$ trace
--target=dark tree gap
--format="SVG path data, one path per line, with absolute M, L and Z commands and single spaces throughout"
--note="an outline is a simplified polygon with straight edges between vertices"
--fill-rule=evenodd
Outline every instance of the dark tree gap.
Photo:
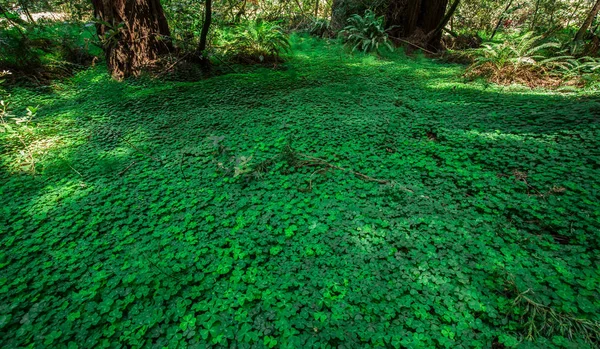
M 108 68 L 112 76 L 118 80 L 130 76 L 137 76 L 143 68 L 157 59 L 160 54 L 169 52 L 172 48 L 170 41 L 170 32 L 168 24 L 159 0 L 92 0 L 95 18 L 99 21 L 96 26 L 98 35 L 103 41 Z

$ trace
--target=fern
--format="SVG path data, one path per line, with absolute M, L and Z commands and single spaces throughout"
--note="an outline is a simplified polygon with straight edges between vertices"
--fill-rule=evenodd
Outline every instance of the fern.
M 383 17 L 378 17 L 371 10 L 367 10 L 363 16 L 355 14 L 348 18 L 348 25 L 343 29 L 341 33 L 344 38 L 345 43 L 351 46 L 353 51 L 359 50 L 365 53 L 379 50 L 380 46 L 384 46 L 393 51 L 393 49 L 383 25 Z
M 253 61 L 257 58 L 261 63 L 269 58 L 277 60 L 283 52 L 289 52 L 291 48 L 287 34 L 277 24 L 258 19 L 258 20 L 245 22 L 235 27 L 229 38 L 225 38 L 225 53 L 231 52 L 238 57 L 244 56 Z
M 505 81 L 518 80 L 522 78 L 531 78 L 544 79 L 548 78 L 564 80 L 584 86 L 588 80 L 593 81 L 600 72 L 600 59 L 589 57 L 577 58 L 569 54 L 569 49 L 563 49 L 560 43 L 553 41 L 540 43 L 543 37 L 529 33 L 517 39 L 517 40 L 486 44 L 480 48 L 468 51 L 474 60 L 467 70 L 467 74 L 489 75 L 494 81 Z
M 331 24 L 329 20 L 325 19 L 315 19 L 312 24 L 310 28 L 309 32 L 311 35 L 324 38 L 325 37 L 329 37 L 333 36 L 333 32 L 331 28 Z

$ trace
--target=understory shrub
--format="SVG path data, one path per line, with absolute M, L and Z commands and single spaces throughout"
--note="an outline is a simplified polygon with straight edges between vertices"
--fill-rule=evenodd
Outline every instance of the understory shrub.
M 353 51 L 359 50 L 363 52 L 369 52 L 378 51 L 380 46 L 384 46 L 392 50 L 393 49 L 383 24 L 383 16 L 378 17 L 373 11 L 367 10 L 363 16 L 356 14 L 353 15 L 347 20 L 348 24 L 341 32 L 344 42 L 351 47 Z
M 94 30 L 93 26 L 83 26 L 79 24 L 63 23 L 56 23 L 42 25 L 20 24 L 16 23 L 0 31 L 0 71 L 7 71 L 12 73 L 5 79 L 27 81 L 38 83 L 70 75 L 76 71 L 90 65 L 94 60 L 95 56 L 101 54 L 101 50 L 93 45 Z
M 309 33 L 314 36 L 324 38 L 329 38 L 334 36 L 334 32 L 331 27 L 331 23 L 328 19 L 316 18 L 313 22 L 310 28 Z
M 479 76 L 484 76 L 497 83 L 504 84 L 518 83 L 533 87 L 540 86 L 557 87 L 563 85 L 572 85 L 579 86 L 588 85 L 598 79 L 600 72 L 600 59 L 587 56 L 578 58 L 572 55 L 557 41 L 544 41 L 541 36 L 534 36 L 529 33 L 514 40 L 506 40 L 500 43 L 491 43 L 485 44 L 480 48 L 466 51 L 465 55 L 469 56 L 473 60 L 467 70 L 466 75 L 470 77 Z
M 290 50 L 290 45 L 288 36 L 278 24 L 260 19 L 253 21 L 245 21 L 235 26 L 232 30 L 223 32 L 221 36 L 223 44 L 221 46 L 224 54 L 234 61 L 241 63 L 260 63 L 279 62 L 281 54 Z

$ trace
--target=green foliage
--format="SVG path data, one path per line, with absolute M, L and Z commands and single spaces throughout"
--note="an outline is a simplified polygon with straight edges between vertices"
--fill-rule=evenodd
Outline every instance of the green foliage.
M 569 315 L 565 315 L 558 312 L 553 309 L 538 302 L 531 298 L 531 289 L 519 293 L 514 301 L 515 306 L 518 308 L 518 312 L 521 317 L 526 333 L 526 340 L 533 340 L 538 337 L 543 336 L 550 338 L 561 338 L 563 342 L 567 339 L 571 340 L 580 338 L 588 344 L 592 346 L 600 339 L 600 321 L 595 321 L 583 318 L 579 318 Z
M 225 55 L 230 56 L 234 59 L 241 62 L 270 62 L 279 60 L 281 54 L 290 50 L 290 45 L 288 37 L 281 27 L 274 23 L 265 21 L 261 19 L 253 21 L 245 21 L 235 26 L 232 30 L 223 32 L 221 37 L 222 43 L 222 50 Z
M 175 45 L 187 52 L 194 52 L 197 48 L 198 43 L 202 27 L 204 16 L 204 2 L 193 0 L 168 0 L 163 2 L 163 7 L 167 17 L 171 33 L 171 37 Z M 215 14 L 215 26 L 219 28 L 220 24 L 217 22 L 218 18 Z
M 341 34 L 344 38 L 344 42 L 351 47 L 353 51 L 358 50 L 364 52 L 371 52 L 378 51 L 380 46 L 384 46 L 393 51 L 393 49 L 383 25 L 383 17 L 378 17 L 372 10 L 367 10 L 363 16 L 356 14 L 347 19 L 348 25 L 342 30 Z
M 323 38 L 333 37 L 334 35 L 333 31 L 331 27 L 331 22 L 327 19 L 319 18 L 315 18 L 310 28 L 309 33 L 314 36 L 318 37 Z
M 36 161 L 35 157 L 36 149 L 31 145 L 35 139 L 32 124 L 33 118 L 36 116 L 37 108 L 31 107 L 26 108 L 26 114 L 22 116 L 15 115 L 10 111 L 8 100 L 0 99 L 0 132 L 1 138 L 6 142 L 5 149 L 9 152 L 14 154 L 13 159 L 10 160 L 17 167 L 22 170 L 32 174 L 36 174 Z M 7 75 L 4 71 L 0 76 Z
M 23 176 L 10 164 L 17 149 L 0 148 L 3 176 L 0 185 L 0 334 L 3 347 L 121 347 L 356 348 L 595 348 L 579 332 L 570 337 L 541 332 L 530 341 L 521 316 L 524 306 L 505 282 L 513 277 L 518 290 L 532 289 L 536 302 L 567 318 L 600 321 L 600 205 L 598 96 L 584 91 L 569 94 L 466 82 L 460 77 L 463 68 L 396 54 L 385 59 L 348 53 L 335 42 L 292 36 L 293 55 L 285 62 L 285 70 L 259 69 L 188 83 L 137 80 L 120 83 L 111 80 L 100 66 L 82 72 L 51 90 L 14 88 L 10 98 L 15 114 L 29 105 L 38 105 L 35 129 L 39 143 L 58 139 L 39 164 L 38 176 Z M 235 175 L 235 163 L 243 171 L 275 158 L 258 176 Z M 396 186 L 367 180 L 355 173 L 396 182 Z M 300 154 L 313 157 L 309 164 Z
M 561 47 L 559 43 L 553 42 L 546 42 L 540 44 L 541 36 L 535 36 L 530 32 L 514 40 L 506 41 L 499 43 L 494 43 L 484 44 L 482 48 L 470 50 L 476 58 L 471 68 L 476 68 L 488 64 L 492 64 L 496 69 L 501 70 L 509 67 L 515 69 L 519 69 L 525 66 L 543 68 L 547 61 L 542 53 L 543 50 L 554 49 L 558 49 Z
M 509 34 L 530 31 L 540 34 L 556 33 L 561 30 L 568 32 L 568 39 L 562 42 L 566 42 L 573 39 L 576 30 L 588 14 L 594 2 L 588 1 L 550 0 L 531 0 L 515 1 L 505 0 L 501 1 L 493 0 L 462 0 L 454 18 L 454 30 L 458 32 L 467 31 L 471 33 L 476 32 L 486 32 L 489 36 L 499 22 L 499 33 Z
M 95 55 L 101 55 L 101 50 L 93 44 L 95 33 L 95 28 L 88 26 L 84 26 L 74 23 L 60 23 L 52 22 L 47 24 L 15 26 L 0 31 L 0 70 L 6 70 L 12 73 L 11 78 L 38 82 L 45 82 L 50 79 L 69 75 L 92 63 Z
M 566 55 L 565 56 L 549 58 L 542 62 L 543 63 L 550 66 L 557 71 L 566 79 L 579 79 L 584 80 L 585 85 L 591 85 L 600 81 L 600 57 L 597 58 L 586 56 L 578 58 L 572 56 Z
M 466 54 L 473 58 L 473 62 L 467 70 L 467 74 L 486 75 L 496 82 L 523 82 L 527 84 L 533 81 L 533 86 L 539 81 L 542 85 L 546 80 L 558 77 L 561 81 L 572 82 L 579 84 L 594 83 L 600 75 L 600 60 L 590 57 L 577 58 L 569 54 L 559 42 L 553 41 L 542 42 L 542 37 L 528 33 L 519 37 L 499 43 L 492 43 L 484 44 L 482 48 L 468 50 Z

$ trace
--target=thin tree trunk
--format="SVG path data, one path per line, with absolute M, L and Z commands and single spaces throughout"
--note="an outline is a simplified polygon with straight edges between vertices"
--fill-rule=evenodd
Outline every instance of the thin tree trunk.
M 239 22 L 241 18 L 245 13 L 246 3 L 247 5 L 247 0 L 243 0 L 242 6 L 241 7 L 237 14 L 232 18 L 234 18 L 234 22 Z
M 314 17 L 317 18 L 318 16 L 319 4 L 319 0 L 315 0 L 315 4 Z
M 508 4 L 502 13 L 494 29 L 490 38 L 491 41 L 494 37 L 501 24 L 501 23 L 504 18 L 504 16 L 506 13 L 510 8 L 514 0 L 510 0 Z
M 530 27 L 530 30 L 534 30 L 533 29 L 537 21 L 537 17 L 539 9 L 540 1 L 541 0 L 537 0 L 535 8 L 534 13 Z
M 205 18 L 201 32 L 200 40 L 198 48 L 198 53 L 200 57 L 201 55 L 203 60 L 206 60 L 206 56 L 203 52 L 206 50 L 207 38 L 212 18 L 212 0 L 205 0 Z
M 97 32 L 99 37 L 104 40 L 103 45 L 110 73 L 115 79 L 121 79 L 130 76 L 138 76 L 143 67 L 156 60 L 159 54 L 166 52 L 172 49 L 168 24 L 159 0 L 92 0 L 95 17 L 101 21 L 97 23 Z
M 576 6 L 569 18 L 567 22 L 566 26 L 567 30 L 570 26 L 571 22 L 575 15 L 581 4 L 581 1 L 578 1 Z
M 16 28 L 22 37 L 25 42 L 26 40 L 27 42 L 28 38 L 25 34 L 21 29 L 18 24 L 13 21 L 10 17 L 8 12 L 3 8 L 1 4 L 0 5 L 0 11 L 5 17 L 8 22 L 12 24 L 14 28 Z
M 29 22 L 34 24 L 36 23 L 29 10 L 25 2 L 21 1 L 19 1 L 19 4 L 23 10 Z
M 600 0 L 597 0 L 595 4 L 589 13 L 586 19 L 580 28 L 575 37 L 575 41 L 580 41 L 584 39 L 585 34 L 600 10 Z
M 428 42 L 433 38 L 439 35 L 448 23 L 454 14 L 460 2 L 460 0 L 455 0 L 446 14 L 442 19 L 436 28 L 427 35 L 427 42 Z

